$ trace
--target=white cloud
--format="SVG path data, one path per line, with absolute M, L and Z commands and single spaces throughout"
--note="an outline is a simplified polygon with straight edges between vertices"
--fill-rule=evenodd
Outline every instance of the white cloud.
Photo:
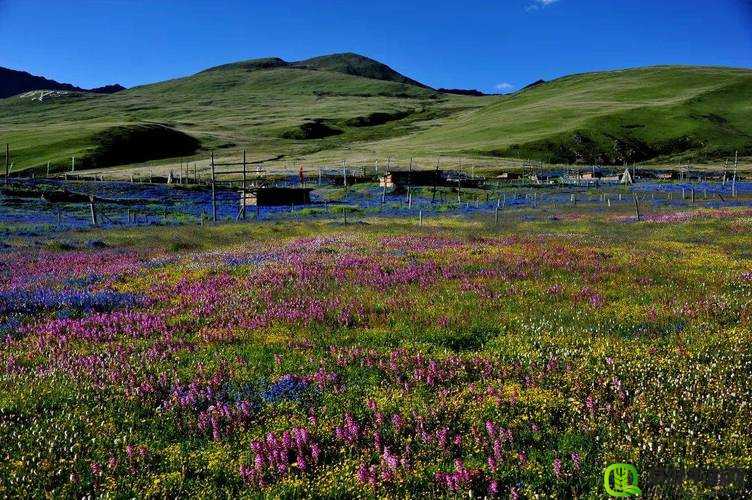
M 534 0 L 533 2 L 525 7 L 525 10 L 529 12 L 534 11 L 550 6 L 559 1 L 560 0 Z
M 515 88 L 515 85 L 512 84 L 507 82 L 503 82 L 495 85 L 494 88 L 497 91 L 507 91 L 511 90 Z

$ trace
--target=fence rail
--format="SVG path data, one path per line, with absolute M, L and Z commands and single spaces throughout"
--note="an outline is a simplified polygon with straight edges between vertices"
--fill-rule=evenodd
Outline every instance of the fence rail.
M 244 150 L 241 161 L 216 161 L 212 152 L 207 168 L 181 164 L 179 174 L 131 176 L 127 179 L 106 179 L 104 175 L 69 172 L 54 176 L 25 178 L 11 175 L 10 149 L 6 145 L 6 169 L 4 183 L 8 190 L 15 184 L 49 183 L 63 189 L 76 188 L 90 198 L 76 203 L 55 203 L 29 202 L 25 210 L 33 212 L 52 224 L 61 225 L 66 219 L 87 220 L 91 225 L 166 222 L 197 222 L 246 219 L 248 207 L 259 191 L 268 188 L 303 188 L 333 184 L 344 187 L 346 196 L 338 203 L 321 200 L 303 206 L 294 202 L 288 207 L 263 208 L 256 202 L 255 218 L 269 217 L 310 216 L 339 213 L 345 217 L 354 210 L 386 216 L 415 217 L 421 222 L 435 213 L 491 213 L 495 225 L 507 211 L 518 209 L 543 208 L 554 214 L 568 206 L 626 210 L 632 207 L 636 218 L 641 218 L 651 209 L 682 206 L 729 206 L 750 204 L 750 187 L 739 180 L 737 171 L 738 157 L 734 162 L 734 168 L 716 182 L 700 182 L 703 176 L 697 176 L 694 184 L 686 168 L 677 180 L 641 182 L 637 176 L 634 186 L 626 187 L 593 179 L 568 185 L 532 183 L 521 177 L 513 180 L 488 179 L 478 188 L 463 186 L 462 176 L 457 176 L 457 186 L 448 185 L 407 185 L 405 192 L 388 192 L 385 183 L 369 197 L 357 198 L 351 188 L 354 183 L 376 180 L 378 174 L 393 168 L 390 160 L 382 171 L 377 161 L 373 168 L 332 167 L 300 168 L 295 172 L 273 172 L 258 163 L 248 162 Z M 130 191 L 149 199 L 144 200 L 106 197 L 107 190 L 126 193 Z M 24 208 L 9 208 L 5 217 L 11 219 Z M 643 192 L 645 185 L 652 186 Z M 744 192 L 739 196 L 740 185 Z

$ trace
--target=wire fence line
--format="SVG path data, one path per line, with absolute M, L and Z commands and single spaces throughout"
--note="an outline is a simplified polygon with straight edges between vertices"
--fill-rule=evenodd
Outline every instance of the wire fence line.
M 255 201 L 253 219 L 319 217 L 378 214 L 382 216 L 417 217 L 422 224 L 423 217 L 439 213 L 471 214 L 475 212 L 492 212 L 497 224 L 501 212 L 518 209 L 541 208 L 554 212 L 577 206 L 598 209 L 633 207 L 637 220 L 647 210 L 697 206 L 719 207 L 749 204 L 750 184 L 738 177 L 736 160 L 734 168 L 712 173 L 681 169 L 667 174 L 670 180 L 641 179 L 636 168 L 627 168 L 620 174 L 619 168 L 551 170 L 541 164 L 523 163 L 523 173 L 506 178 L 485 179 L 467 171 L 440 170 L 438 160 L 434 170 L 419 169 L 412 159 L 402 169 L 403 185 L 387 191 L 386 175 L 399 167 L 391 161 L 352 168 L 343 160 L 341 167 L 299 168 L 297 172 L 269 170 L 261 163 L 248 161 L 244 150 L 239 161 L 216 161 L 212 152 L 206 167 L 181 163 L 177 172 L 169 171 L 167 176 L 131 175 L 126 181 L 74 170 L 76 158 L 72 158 L 72 171 L 50 177 L 11 177 L 6 146 L 6 174 L 0 195 L 1 221 L 81 226 L 169 223 L 200 223 L 247 219 L 247 206 Z M 257 195 L 265 189 L 299 189 L 321 191 L 330 186 L 344 189 L 344 194 L 334 200 L 316 192 L 309 203 L 278 203 L 265 207 Z M 434 179 L 426 184 L 415 182 L 420 176 Z
M 552 217 L 574 209 L 633 211 L 636 218 L 651 212 L 678 208 L 750 206 L 751 183 L 739 182 L 733 187 L 720 183 L 699 183 L 665 182 L 661 183 L 638 183 L 631 186 L 602 185 L 594 186 L 562 186 L 527 187 L 510 184 L 490 184 L 478 189 L 457 189 L 442 187 L 437 191 L 430 186 L 414 186 L 402 193 L 386 192 L 383 188 L 372 183 L 344 185 L 339 190 L 345 193 L 337 200 L 315 196 L 311 203 L 271 207 L 257 207 L 256 212 L 248 215 L 249 220 L 300 220 L 333 219 L 351 222 L 360 217 L 376 216 L 414 219 L 419 225 L 428 217 L 440 215 L 473 215 L 486 217 L 496 224 L 508 214 L 533 209 L 542 209 Z M 215 184 L 213 190 L 206 186 L 197 188 L 178 185 L 99 181 L 67 181 L 56 179 L 13 179 L 9 187 L 18 191 L 42 184 L 90 197 L 87 201 L 51 203 L 39 198 L 18 198 L 0 193 L 0 210 L 3 222 L 51 225 L 62 228 L 96 226 L 116 226 L 162 224 L 200 224 L 244 220 L 242 188 Z

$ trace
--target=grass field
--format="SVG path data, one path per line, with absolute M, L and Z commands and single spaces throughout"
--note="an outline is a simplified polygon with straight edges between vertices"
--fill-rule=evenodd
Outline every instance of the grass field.
M 309 164 L 337 164 L 344 159 L 352 162 L 392 157 L 403 163 L 412 157 L 431 166 L 439 156 L 469 163 L 502 165 L 500 158 L 533 158 L 553 163 L 694 162 L 721 163 L 739 150 L 742 157 L 750 155 L 752 124 L 749 119 L 752 103 L 752 72 L 742 69 L 668 66 L 568 76 L 512 95 L 475 97 L 441 94 L 386 71 L 374 61 L 353 60 L 354 55 L 338 55 L 301 66 L 272 64 L 267 60 L 227 65 L 184 78 L 138 87 L 112 95 L 83 94 L 39 102 L 15 97 L 0 101 L 0 136 L 12 146 L 14 169 L 45 169 L 49 160 L 55 172 L 69 169 L 71 155 L 79 157 L 79 167 L 143 167 L 143 161 L 132 161 L 126 153 L 134 148 L 113 142 L 112 137 L 138 124 L 162 124 L 198 139 L 201 148 L 150 150 L 144 160 L 174 168 L 181 158 L 205 160 L 212 149 L 219 157 L 236 156 L 245 148 L 251 160 L 278 159 L 277 167 L 296 160 Z
M 655 468 L 752 468 L 750 314 L 752 294 L 752 218 L 748 210 L 702 211 L 680 216 L 659 216 L 642 223 L 573 209 L 557 221 L 506 219 L 495 229 L 485 219 L 434 217 L 421 228 L 409 220 L 369 218 L 355 225 L 289 222 L 75 232 L 50 240 L 18 239 L 0 251 L 0 428 L 0 496 L 187 496 L 270 497 L 311 495 L 350 497 L 602 497 L 603 468 L 616 461 L 636 464 L 643 493 L 666 497 L 750 494 L 737 485 L 719 492 L 704 484 L 654 485 L 648 478 Z

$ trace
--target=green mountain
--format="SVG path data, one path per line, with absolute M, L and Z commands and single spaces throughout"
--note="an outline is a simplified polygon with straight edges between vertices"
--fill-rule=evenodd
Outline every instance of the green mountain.
M 33 75 L 27 72 L 12 70 L 12 69 L 0 67 L 0 98 L 8 97 L 34 90 L 43 90 L 83 91 L 84 90 L 69 84 L 62 83 L 42 77 Z
M 332 55 L 317 57 L 295 63 L 293 65 L 297 67 L 329 71 L 334 71 L 350 75 L 400 83 L 427 88 L 425 85 L 402 75 L 386 65 L 367 57 L 352 53 L 345 53 Z
M 399 151 L 408 148 L 420 151 L 436 150 L 466 154 L 539 159 L 552 162 L 621 164 L 625 162 L 674 161 L 718 161 L 733 155 L 735 150 L 745 155 L 752 155 L 752 70 L 710 67 L 663 66 L 574 75 L 536 85 L 515 94 L 500 97 L 490 104 L 453 117 L 409 137 L 409 146 L 398 140 L 381 144 L 380 148 Z
M 514 94 L 502 96 L 477 96 L 440 93 L 408 78 L 378 62 L 355 54 L 339 54 L 290 63 L 277 58 L 252 60 L 215 67 L 191 76 L 125 90 L 111 95 L 64 93 L 40 100 L 17 95 L 0 101 L 0 140 L 10 142 L 14 169 L 38 168 L 50 161 L 55 169 L 64 170 L 74 155 L 80 168 L 104 167 L 187 157 L 206 158 L 209 149 L 221 156 L 247 148 L 252 158 L 291 157 L 314 161 L 357 156 L 369 158 L 458 156 L 467 158 L 518 157 L 558 162 L 611 163 L 661 161 L 717 161 L 738 151 L 752 156 L 752 71 L 744 69 L 670 66 L 581 74 L 540 83 Z
M 0 99 L 32 91 L 41 90 L 51 90 L 77 92 L 88 92 L 108 94 L 117 92 L 125 88 L 117 84 L 105 86 L 89 90 L 86 90 L 66 83 L 62 83 L 39 76 L 36 76 L 26 72 L 14 70 L 8 68 L 0 67 Z
M 285 68 L 315 70 L 336 72 L 348 75 L 412 85 L 425 88 L 430 88 L 425 85 L 402 75 L 386 65 L 370 58 L 352 53 L 342 53 L 322 56 L 296 62 L 287 62 L 279 58 L 262 58 L 223 65 L 205 70 L 205 72 L 225 71 L 235 69 L 242 69 L 248 71 L 252 71 L 277 68 Z

